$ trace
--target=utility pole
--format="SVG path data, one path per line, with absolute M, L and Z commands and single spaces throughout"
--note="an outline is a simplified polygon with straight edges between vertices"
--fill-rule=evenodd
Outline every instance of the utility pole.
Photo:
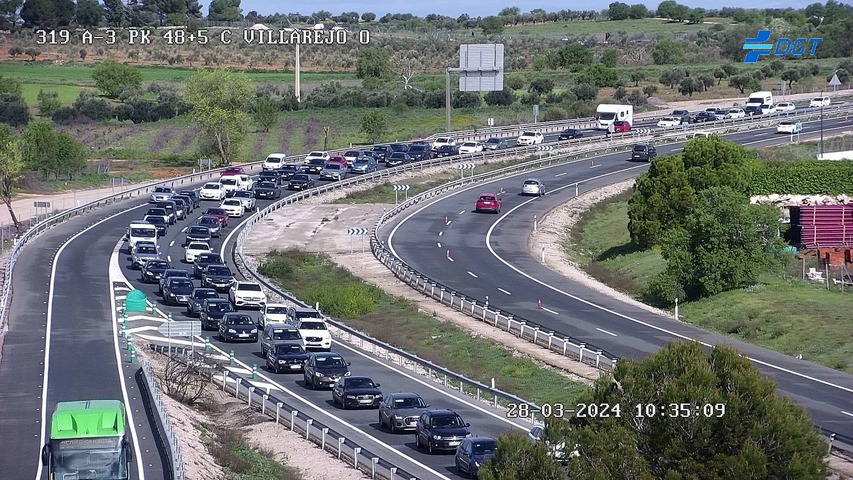
M 820 96 L 821 100 L 820 115 L 820 138 L 819 155 L 819 159 L 823 160 L 824 150 L 824 127 L 823 123 L 824 115 L 823 116 L 824 108 L 823 95 L 823 91 L 821 91 Z

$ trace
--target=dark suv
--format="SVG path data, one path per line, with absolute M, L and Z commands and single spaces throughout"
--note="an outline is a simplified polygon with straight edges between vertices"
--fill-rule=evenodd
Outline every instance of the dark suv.
M 424 411 L 418 419 L 415 433 L 417 449 L 424 445 L 430 454 L 438 450 L 456 450 L 464 438 L 470 437 L 469 423 L 465 423 L 461 416 L 451 409 L 433 409 Z
M 649 162 L 653 160 L 657 155 L 656 150 L 654 146 L 649 144 L 638 144 L 634 146 L 631 155 L 631 160 L 641 161 L 645 161 Z

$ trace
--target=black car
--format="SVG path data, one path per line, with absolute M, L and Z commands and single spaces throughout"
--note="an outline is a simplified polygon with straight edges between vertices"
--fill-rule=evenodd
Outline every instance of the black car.
M 399 143 L 393 143 L 395 144 L 390 144 L 389 147 L 392 151 L 393 152 L 402 152 L 407 153 L 410 148 L 410 146 L 405 144 Z
M 212 216 L 203 216 L 199 218 L 196 224 L 208 228 L 211 236 L 218 239 L 221 235 L 221 224 L 220 220 L 216 217 Z
M 230 268 L 223 264 L 210 264 L 203 270 L 201 282 L 202 287 L 209 287 L 221 292 L 227 291 L 230 287 L 234 279 L 234 275 Z
M 311 354 L 305 365 L 303 375 L 305 386 L 312 389 L 316 389 L 320 387 L 333 387 L 340 378 L 350 375 L 349 367 L 351 363 L 346 361 L 340 354 L 333 352 L 322 352 Z
M 217 330 L 220 322 L 225 314 L 235 312 L 235 309 L 227 299 L 219 298 L 211 298 L 203 301 L 199 316 L 202 325 L 202 329 L 207 330 Z
M 652 162 L 651 161 L 657 156 L 656 149 L 653 145 L 647 144 L 635 144 L 632 150 L 631 156 L 631 160 Z
M 199 315 L 203 305 L 204 300 L 210 298 L 220 298 L 216 290 L 209 288 L 195 288 L 192 292 L 188 300 L 186 314 L 189 316 L 195 316 Z
M 436 157 L 442 157 L 459 155 L 459 150 L 458 146 L 454 145 L 443 145 L 437 148 L 434 152 Z
M 155 207 L 161 209 L 165 210 L 169 218 L 169 224 L 175 224 L 178 218 L 177 210 L 176 205 L 172 200 L 168 200 L 166 201 L 162 201 L 155 204 Z
M 566 140 L 578 138 L 582 138 L 584 136 L 583 131 L 579 129 L 570 128 L 561 132 L 558 137 L 558 140 Z
M 483 143 L 483 150 L 494 150 L 505 149 L 509 147 L 508 143 L 505 139 L 497 138 L 493 137 L 488 139 L 487 141 Z
M 753 116 L 762 115 L 763 113 L 763 109 L 759 106 L 753 105 L 748 106 L 744 107 L 744 111 L 747 116 Z
M 494 456 L 497 446 L 497 439 L 490 437 L 477 436 L 464 439 L 456 449 L 455 462 L 456 470 L 461 474 L 465 473 L 470 477 L 477 477 L 481 466 L 488 460 Z
M 218 331 L 219 341 L 228 342 L 239 340 L 254 342 L 258 342 L 258 331 L 254 321 L 251 316 L 243 313 L 229 312 L 224 315 L 220 321 Z
M 142 267 L 140 280 L 144 283 L 151 283 L 158 282 L 163 272 L 168 269 L 172 268 L 169 262 L 164 260 L 150 260 Z
M 705 122 L 712 121 L 716 121 L 717 117 L 714 113 L 705 111 L 700 112 L 693 117 L 693 123 Z
M 410 163 L 412 159 L 408 153 L 402 152 L 395 152 L 386 158 L 386 166 L 391 167 L 401 165 L 405 163 Z
M 190 213 L 196 208 L 194 200 L 188 195 L 173 195 L 172 198 L 173 201 L 181 200 L 184 204 L 184 209 L 185 207 L 187 213 Z
M 186 219 L 189 213 L 190 208 L 186 201 L 182 198 L 178 198 L 174 196 L 170 199 L 175 205 L 176 210 L 177 214 L 177 218 L 180 220 Z
M 280 186 L 282 174 L 280 170 L 264 170 L 259 174 L 258 179 L 259 183 L 264 182 L 270 182 Z
M 304 172 L 310 174 L 319 174 L 325 167 L 326 161 L 320 158 L 315 158 L 310 160 L 308 164 L 304 167 Z M 296 176 L 294 174 L 294 179 Z
M 466 437 L 470 436 L 469 423 L 465 423 L 461 416 L 453 410 L 445 409 L 434 409 L 423 412 L 419 418 L 415 428 L 416 448 L 426 447 L 430 454 L 438 450 L 455 450 Z
M 159 216 L 155 216 L 147 218 L 147 222 L 155 226 L 157 233 L 158 237 L 166 235 L 168 228 L 168 224 L 165 219 Z
M 267 369 L 276 373 L 289 372 L 302 372 L 304 369 L 304 365 L 308 358 L 308 355 L 300 342 L 286 341 L 273 343 L 267 351 L 266 360 Z
M 199 225 L 195 225 L 188 227 L 183 245 L 185 246 L 192 242 L 203 242 L 208 243 L 211 241 L 212 237 L 210 229 L 207 227 Z
M 311 188 L 314 188 L 315 184 L 314 180 L 310 176 L 306 174 L 295 174 L 288 183 L 288 188 L 292 190 L 303 190 Z
M 166 282 L 169 278 L 177 276 L 187 278 L 189 281 L 192 277 L 191 273 L 185 270 L 172 268 L 163 271 L 161 275 L 158 287 L 158 293 L 162 294 Z
M 193 209 L 199 208 L 200 204 L 200 198 L 196 192 L 192 190 L 183 190 L 177 192 L 178 195 L 185 196 L 191 199 L 192 203 Z
M 162 291 L 163 298 L 166 305 L 176 305 L 187 304 L 190 296 L 195 288 L 192 281 L 190 279 L 182 277 L 170 277 L 164 284 Z
M 280 167 L 276 170 L 280 175 L 280 183 L 282 183 L 289 180 L 295 175 L 302 172 L 302 165 L 292 164 L 285 164 Z
M 224 262 L 220 254 L 212 252 L 198 254 L 195 258 L 193 270 L 193 277 L 199 279 L 201 278 L 205 268 L 209 265 L 219 264 L 223 264 Z
M 378 145 L 373 147 L 371 151 L 376 155 L 377 161 L 384 162 L 388 156 L 389 156 L 394 152 L 389 145 Z
M 433 154 L 431 147 L 427 144 L 415 144 L 417 145 L 412 145 L 406 153 L 411 157 L 412 161 L 425 160 L 431 159 Z
M 361 376 L 352 376 L 342 378 L 336 383 L 332 390 L 332 400 L 335 405 L 339 405 L 344 409 L 364 407 L 378 408 L 383 399 L 383 395 L 378 388 L 381 385 L 372 381 L 369 377 Z
M 281 198 L 281 190 L 277 183 L 263 181 L 255 185 L 254 190 L 254 194 L 255 198 L 260 199 L 277 199 Z

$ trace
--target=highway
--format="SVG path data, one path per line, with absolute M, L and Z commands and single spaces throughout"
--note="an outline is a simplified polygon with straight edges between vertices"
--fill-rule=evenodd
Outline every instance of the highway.
M 391 251 L 416 270 L 481 303 L 488 296 L 492 307 L 538 323 L 544 327 L 587 342 L 618 356 L 636 358 L 652 353 L 665 343 L 678 339 L 693 338 L 710 345 L 731 344 L 751 357 L 763 373 L 776 381 L 781 391 L 806 407 L 818 425 L 841 436 L 853 437 L 853 376 L 693 327 L 620 302 L 551 271 L 530 255 L 527 243 L 535 214 L 541 217 L 551 209 L 568 201 L 574 194 L 574 183 L 581 182 L 581 192 L 633 177 L 646 169 L 648 164 L 629 162 L 627 152 L 597 158 L 594 166 L 587 160 L 475 185 L 452 193 L 402 215 L 396 223 L 380 231 Z M 733 140 L 752 146 L 765 146 L 789 142 L 789 136 L 776 134 L 774 128 L 728 136 Z M 503 187 L 505 191 L 501 215 L 471 213 L 479 192 L 497 192 Z M 523 178 L 538 177 L 546 184 L 548 195 L 541 198 L 522 197 L 518 194 Z M 824 131 L 830 133 L 851 129 L 849 120 L 824 120 Z M 658 146 L 658 155 L 680 150 L 681 145 Z M 424 232 L 431 232 L 441 244 L 424 240 Z M 816 122 L 805 125 L 805 131 L 814 134 L 817 129 Z M 449 248 L 453 262 L 445 258 Z M 449 216 L 450 225 L 445 225 L 445 216 Z

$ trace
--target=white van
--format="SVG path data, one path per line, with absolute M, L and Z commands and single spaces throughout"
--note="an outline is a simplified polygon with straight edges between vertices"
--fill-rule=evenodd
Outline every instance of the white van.
M 265 161 L 262 165 L 262 170 L 275 170 L 281 167 L 285 162 L 286 158 L 286 154 L 282 153 L 272 153 L 267 157 Z
M 126 237 L 131 253 L 138 241 L 151 241 L 157 244 L 157 230 L 155 226 L 145 221 L 133 221 L 128 227 Z
M 823 96 L 825 97 L 816 97 L 811 100 L 809 106 L 811 108 L 817 108 L 826 107 L 830 106 L 831 102 L 829 97 Z
M 254 182 L 252 181 L 250 176 L 242 174 L 238 174 L 236 175 L 230 175 L 222 176 L 219 181 L 226 193 L 226 197 L 231 197 L 236 191 L 251 190 Z

